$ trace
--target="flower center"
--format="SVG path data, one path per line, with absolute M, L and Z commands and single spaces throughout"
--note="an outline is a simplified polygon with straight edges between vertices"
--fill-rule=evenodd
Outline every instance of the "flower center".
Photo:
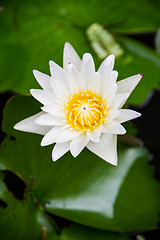
M 102 124 L 107 117 L 107 108 L 104 99 L 101 99 L 98 95 L 91 92 L 92 91 L 87 91 L 83 92 L 79 91 L 79 92 L 70 97 L 69 96 L 69 101 L 65 105 L 66 117 L 67 121 L 71 126 L 73 128 L 76 130 L 91 131 L 98 127 L 101 123 Z

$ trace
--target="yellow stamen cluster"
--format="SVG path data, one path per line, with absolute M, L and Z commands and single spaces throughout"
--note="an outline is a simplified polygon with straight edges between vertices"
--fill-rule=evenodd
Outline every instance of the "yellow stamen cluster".
M 101 124 L 107 119 L 107 108 L 104 99 L 101 99 L 98 95 L 93 93 L 90 91 L 79 91 L 79 92 L 70 97 L 68 102 L 65 105 L 66 119 L 73 129 L 83 131 L 91 131 L 98 127 Z

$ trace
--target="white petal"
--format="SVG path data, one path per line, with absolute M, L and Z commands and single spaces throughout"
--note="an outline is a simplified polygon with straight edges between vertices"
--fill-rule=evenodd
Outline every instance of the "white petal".
M 36 70 L 33 70 L 33 73 L 37 81 L 43 89 L 48 90 L 50 90 L 50 76 L 47 75 Z
M 114 66 L 115 56 L 111 54 L 112 55 L 110 55 L 103 61 L 98 70 L 98 72 L 102 73 L 103 72 L 107 72 L 105 71 L 109 72 L 112 71 Z
M 83 56 L 81 64 L 81 70 L 82 78 L 85 84 L 85 87 L 88 88 L 92 78 L 95 72 L 95 68 L 94 63 L 92 56 L 88 53 L 85 53 Z
M 121 135 L 122 133 L 122 135 L 126 133 L 126 131 L 124 127 L 118 122 L 114 121 L 109 122 L 111 123 L 107 123 L 107 121 L 105 126 L 104 124 L 103 131 L 104 133 L 119 134 Z
M 107 106 L 109 107 L 112 103 L 112 102 L 115 97 L 115 95 L 117 90 L 117 86 L 118 85 L 114 84 L 107 89 L 105 86 L 105 83 L 104 86 L 101 86 L 101 91 L 100 96 L 101 94 L 102 98 L 106 99 Z
M 31 89 L 30 92 L 32 96 L 40 102 L 45 105 L 45 104 L 49 104 L 49 103 L 53 102 L 55 97 L 53 92 L 49 91 L 47 91 L 39 89 Z M 51 91 L 51 86 L 50 89 Z
M 70 91 L 73 95 L 76 92 L 80 91 L 78 90 L 83 90 L 85 86 L 83 82 L 82 80 L 81 82 L 81 78 L 79 73 L 75 67 L 73 66 L 75 65 L 69 64 L 66 69 L 67 73 L 67 78 L 69 85 Z
M 110 99 L 111 102 L 117 90 L 117 86 L 116 82 L 118 74 L 118 72 L 116 71 L 109 71 L 106 69 L 103 70 L 105 71 L 101 71 L 100 74 L 101 83 L 100 88 L 100 94 L 102 98 L 106 97 Z
M 115 166 L 117 166 L 117 146 L 116 148 L 117 142 L 117 135 L 109 134 L 103 134 L 102 133 L 100 142 L 97 143 L 93 142 L 90 141 L 87 145 L 86 147 L 95 154 L 99 156 L 99 157 Z
M 98 72 L 95 72 L 90 80 L 89 87 L 89 89 L 87 89 L 99 95 L 100 88 L 101 84 L 100 80 L 100 76 Z
M 60 125 L 64 125 L 64 121 L 60 118 L 54 116 L 50 114 L 45 114 L 44 112 L 44 114 L 38 117 L 35 121 L 35 123 L 39 125 L 50 126 Z
M 136 118 L 141 116 L 141 113 L 139 113 L 135 111 L 128 109 L 120 109 L 119 111 L 119 115 L 114 119 L 120 123 L 122 123 Z
M 107 121 L 111 122 L 113 120 L 119 115 L 119 110 L 115 109 L 117 110 L 113 109 L 109 109 L 107 112 L 107 117 L 104 123 L 105 125 L 107 122 Z
M 98 127 L 99 131 L 96 129 L 95 130 L 90 132 L 86 132 L 87 135 L 89 139 L 90 140 L 94 142 L 99 142 L 101 133 L 102 133 L 103 127 L 103 125 L 100 125 L 99 129 Z
M 116 70 L 113 70 L 110 74 L 111 81 L 115 83 L 117 81 L 118 73 Z
M 118 76 L 118 72 L 114 70 L 115 71 L 110 72 L 106 71 L 104 71 L 100 73 L 101 83 L 102 92 L 105 92 L 103 93 L 107 92 L 107 94 L 116 82 Z
M 40 108 L 44 111 L 44 112 L 49 113 L 55 116 L 60 118 L 65 119 L 65 112 L 62 106 L 63 105 L 61 105 L 57 103 L 53 102 L 52 104 L 48 105 L 46 105 Z
M 57 126 L 59 127 L 53 127 L 43 138 L 41 142 L 41 146 L 44 146 L 49 145 L 55 142 L 55 140 L 57 136 L 61 130 L 61 127 Z
M 94 131 L 97 132 L 102 133 L 103 129 L 103 124 L 99 125 L 97 128 L 96 127 Z
M 110 55 L 105 59 L 98 70 L 99 74 L 100 73 L 101 82 L 101 86 L 100 95 L 103 97 L 107 96 L 105 97 L 113 98 L 112 95 L 114 96 L 117 89 L 117 85 L 115 84 L 117 79 L 118 73 L 117 71 L 111 71 L 113 70 L 114 62 L 115 58 L 114 55 Z M 114 95 L 111 93 L 114 92 Z
M 94 142 L 99 142 L 100 138 L 100 133 L 98 132 L 94 132 L 90 133 L 92 132 L 87 132 L 87 135 L 89 139 L 90 140 Z
M 139 74 L 134 76 L 133 76 L 117 82 L 117 86 L 118 86 L 117 92 L 118 94 L 121 93 L 128 93 L 130 95 L 131 93 L 137 85 L 142 78 L 143 76 L 143 74 Z
M 50 61 L 49 62 L 51 75 L 55 78 L 60 80 L 64 80 L 65 78 L 65 72 L 63 68 L 62 68 L 54 62 L 52 60 Z
M 72 140 L 70 144 L 70 148 L 71 154 L 75 157 L 82 151 L 89 141 L 88 136 L 87 138 L 86 134 L 83 134 L 78 137 Z
M 118 109 L 122 107 L 125 103 L 128 98 L 129 94 L 127 93 L 125 94 L 116 94 L 113 100 L 111 105 L 111 109 Z
M 35 119 L 42 115 L 44 113 L 42 112 L 39 113 L 34 115 L 21 121 L 14 126 L 14 130 L 15 129 L 22 131 L 35 133 L 39 134 L 44 135 L 50 130 L 50 127 L 46 126 L 40 126 L 35 123 Z
M 70 142 L 66 142 L 64 143 L 56 143 L 53 149 L 52 154 L 52 160 L 55 162 L 57 160 L 67 152 L 69 151 L 70 146 Z
M 78 69 L 76 70 L 80 70 L 81 59 L 80 58 L 72 46 L 67 42 L 66 42 L 64 47 L 63 60 L 63 68 L 66 69 L 68 64 L 72 64 Z
M 66 78 L 65 77 L 64 81 L 57 78 L 51 78 L 51 86 L 57 98 L 64 102 L 66 97 L 67 97 L 71 94 L 70 93 L 68 85 L 68 82 Z
M 55 140 L 56 143 L 60 143 L 69 141 L 81 135 L 83 133 L 79 131 L 75 131 L 74 129 L 68 128 L 64 128 L 66 129 L 61 129 L 61 130 L 57 136 Z

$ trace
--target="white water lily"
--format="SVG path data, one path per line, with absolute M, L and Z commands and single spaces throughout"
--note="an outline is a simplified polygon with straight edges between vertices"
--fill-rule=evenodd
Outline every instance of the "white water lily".
M 50 65 L 51 77 L 35 70 L 33 72 L 35 77 L 40 85 L 44 89 L 31 89 L 31 93 L 33 97 L 43 104 L 42 111 L 16 124 L 14 128 L 18 130 L 40 134 L 44 135 L 40 146 L 44 146 L 55 143 L 52 154 L 53 162 L 70 150 L 71 154 L 75 157 L 86 147 L 101 158 L 110 163 L 117 166 L 117 135 L 126 133 L 125 128 L 120 124 L 140 116 L 140 114 L 135 111 L 127 109 L 121 109 L 131 93 L 142 77 L 142 74 L 136 75 L 117 82 L 116 82 L 118 73 L 113 69 L 115 57 L 112 55 L 108 56 L 102 63 L 97 72 L 95 72 L 95 68 L 92 56 L 86 52 L 81 60 L 73 48 L 69 43 L 66 43 L 64 48 L 63 65 L 63 69 L 51 60 Z

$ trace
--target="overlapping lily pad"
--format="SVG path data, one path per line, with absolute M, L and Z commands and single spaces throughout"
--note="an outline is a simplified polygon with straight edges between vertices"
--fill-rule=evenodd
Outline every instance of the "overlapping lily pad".
M 98 239 L 105 240 L 107 239 L 112 240 L 130 240 L 131 238 L 124 235 L 120 235 L 115 233 L 108 232 L 90 228 L 75 224 L 74 224 L 67 228 L 66 228 L 63 230 L 61 235 L 62 239 L 67 240 L 100 240 Z
M 28 198 L 22 201 L 15 199 L 13 195 L 9 192 L 2 180 L 0 180 L 0 199 L 3 199 L 3 202 L 6 204 L 4 209 L 1 205 L 0 210 L 0 239 L 5 240 L 13 239 L 19 240 L 23 239 L 25 240 L 32 239 L 36 240 L 43 239 L 47 239 L 44 237 L 51 233 L 54 235 L 54 240 L 58 240 L 59 239 L 56 233 L 54 228 L 50 222 L 45 214 L 37 207 L 36 206 L 31 199 L 32 198 Z
M 85 225 L 107 230 L 112 230 L 118 232 L 130 232 L 140 230 L 144 230 L 155 229 L 159 220 L 160 206 L 159 207 L 160 186 L 153 177 L 153 171 L 151 167 L 148 163 L 148 152 L 143 148 L 136 148 L 130 147 L 120 144 L 119 149 L 119 165 L 116 167 L 110 165 L 93 154 L 86 149 L 76 158 L 73 158 L 69 152 L 54 164 L 51 159 L 51 150 L 53 146 L 40 147 L 40 142 L 41 136 L 33 134 L 19 132 L 13 129 L 13 125 L 20 120 L 33 114 L 38 112 L 40 106 L 31 96 L 18 96 L 9 101 L 4 112 L 4 116 L 3 129 L 8 135 L 1 147 L 0 154 L 0 162 L 4 169 L 9 169 L 19 176 L 26 184 L 28 188 L 28 196 L 32 196 L 33 202 L 38 202 L 42 210 L 73 221 Z

